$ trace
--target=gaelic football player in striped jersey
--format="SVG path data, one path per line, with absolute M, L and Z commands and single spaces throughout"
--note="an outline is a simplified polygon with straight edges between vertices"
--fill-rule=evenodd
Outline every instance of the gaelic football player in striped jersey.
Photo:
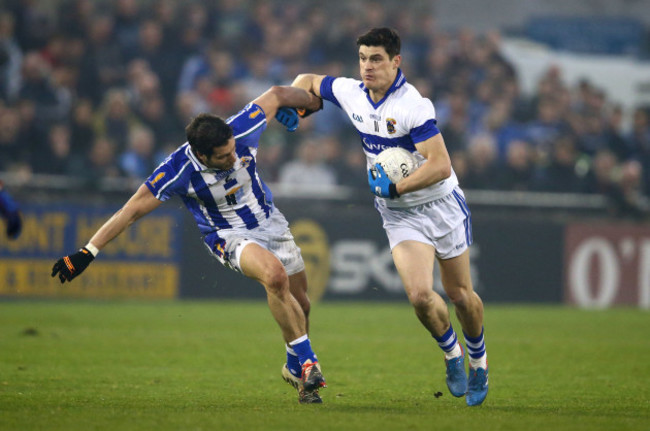
M 277 117 L 291 132 L 298 126 L 298 118 L 295 112 L 284 107 L 319 108 L 323 101 L 299 88 L 274 86 L 243 108 L 240 112 L 226 120 L 211 114 L 199 114 L 186 128 L 187 140 L 162 163 L 118 212 L 113 215 L 93 236 L 87 245 L 75 253 L 58 260 L 53 267 L 52 276 L 58 275 L 62 283 L 78 276 L 92 261 L 103 247 L 119 235 L 130 225 L 174 196 L 179 196 L 195 219 L 209 252 L 225 266 L 261 283 L 266 290 L 269 307 L 282 332 L 287 354 L 287 361 L 282 370 L 283 378 L 297 389 L 300 403 L 322 403 L 318 390 L 326 384 L 307 334 L 309 303 L 304 263 L 284 216 L 274 205 L 271 192 L 257 173 L 256 158 L 260 137 L 270 119 Z

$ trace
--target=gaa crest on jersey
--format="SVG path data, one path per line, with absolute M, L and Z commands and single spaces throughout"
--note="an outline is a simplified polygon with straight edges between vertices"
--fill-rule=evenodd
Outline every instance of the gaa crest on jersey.
M 396 130 L 394 126 L 396 124 L 396 120 L 392 118 L 388 118 L 386 119 L 386 123 L 387 129 L 389 134 L 393 134 L 397 131 Z
M 248 168 L 250 165 L 253 158 L 252 156 L 242 156 L 240 159 L 242 169 L 243 168 Z

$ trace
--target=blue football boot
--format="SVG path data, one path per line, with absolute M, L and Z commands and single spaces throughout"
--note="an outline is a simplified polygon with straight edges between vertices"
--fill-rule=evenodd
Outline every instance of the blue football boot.
M 455 358 L 449 360 L 445 359 L 446 367 L 446 383 L 452 395 L 456 397 L 461 397 L 466 394 L 468 385 L 468 379 L 465 371 L 464 360 L 465 354 L 461 345 L 461 355 Z
M 466 402 L 468 406 L 476 406 L 481 404 L 486 398 L 488 391 L 488 368 L 482 368 L 472 369 L 471 366 L 469 370 L 468 387 L 468 391 L 466 395 Z

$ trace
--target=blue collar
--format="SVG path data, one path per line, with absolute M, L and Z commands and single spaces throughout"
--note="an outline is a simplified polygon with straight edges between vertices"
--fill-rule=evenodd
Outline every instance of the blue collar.
M 407 82 L 405 76 L 399 68 L 397 75 L 394 81 L 382 99 L 376 103 L 372 100 L 369 94 L 369 91 L 361 81 L 360 88 L 367 94 L 367 99 L 374 109 L 377 109 L 387 98 L 389 96 L 394 92 L 401 87 Z

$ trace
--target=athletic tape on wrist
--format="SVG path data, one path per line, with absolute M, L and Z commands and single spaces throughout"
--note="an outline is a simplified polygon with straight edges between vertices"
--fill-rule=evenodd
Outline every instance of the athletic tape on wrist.
M 99 251 L 99 249 L 91 243 L 90 242 L 84 247 L 89 251 L 90 251 L 93 256 L 94 257 L 96 257 L 98 255 Z

